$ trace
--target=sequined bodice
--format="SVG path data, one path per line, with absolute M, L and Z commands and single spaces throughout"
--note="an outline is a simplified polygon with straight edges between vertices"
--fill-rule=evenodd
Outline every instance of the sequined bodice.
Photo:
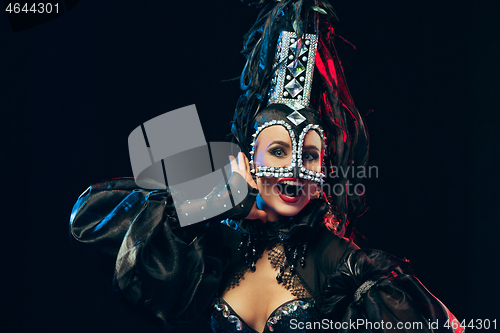
M 314 321 L 316 312 L 313 299 L 309 298 L 307 299 L 297 299 L 286 302 L 273 311 L 267 320 L 265 328 L 263 332 L 268 332 L 281 333 L 294 332 L 298 333 L 303 332 L 312 332 L 311 330 L 299 329 L 300 323 L 302 323 Z M 216 297 L 213 303 L 211 313 L 211 328 L 214 333 L 238 332 L 247 333 L 257 333 L 257 331 L 244 322 L 240 316 L 220 297 Z

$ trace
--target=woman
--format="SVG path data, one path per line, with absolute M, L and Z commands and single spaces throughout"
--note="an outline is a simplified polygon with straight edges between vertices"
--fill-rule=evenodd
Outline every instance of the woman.
M 237 105 L 231 132 L 243 152 L 230 159 L 232 175 L 227 185 L 216 189 L 204 198 L 174 206 L 171 190 L 148 191 L 138 188 L 132 179 L 115 180 L 91 186 L 80 198 L 74 208 L 71 220 L 71 232 L 77 246 L 94 258 L 113 279 L 115 290 L 133 311 L 167 328 L 191 321 L 200 321 L 204 330 L 213 332 L 368 331 L 432 331 L 438 328 L 454 331 L 453 315 L 413 277 L 408 263 L 380 251 L 360 249 L 350 240 L 355 219 L 363 210 L 364 194 L 355 175 L 332 171 L 365 166 L 368 152 L 368 136 L 362 119 L 350 97 L 333 44 L 334 31 L 331 25 L 334 13 L 327 1 L 277 1 L 267 5 L 246 37 L 244 52 L 248 60 L 241 78 L 243 93 Z M 179 224 L 180 217 L 195 215 L 207 205 L 219 206 L 223 199 L 235 199 L 243 189 L 249 194 L 232 209 L 210 220 L 184 227 Z

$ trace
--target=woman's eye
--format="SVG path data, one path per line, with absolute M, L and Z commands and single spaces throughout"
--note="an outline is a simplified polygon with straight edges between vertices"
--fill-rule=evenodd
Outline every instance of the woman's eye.
M 282 149 L 281 148 L 277 148 L 270 151 L 270 152 L 273 156 L 280 157 L 284 157 L 286 156 L 286 152 Z
M 319 154 L 316 153 L 304 152 L 302 156 L 303 156 L 303 160 L 308 161 L 314 161 L 318 159 L 319 158 Z

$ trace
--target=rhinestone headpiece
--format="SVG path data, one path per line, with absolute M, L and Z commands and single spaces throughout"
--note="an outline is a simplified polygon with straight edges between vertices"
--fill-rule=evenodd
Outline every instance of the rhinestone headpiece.
M 317 36 L 313 34 L 304 34 L 302 39 L 298 39 L 296 32 L 283 31 L 280 35 L 275 55 L 275 61 L 273 67 L 274 72 L 268 97 L 268 106 L 272 104 L 282 104 L 294 111 L 285 116 L 284 119 L 276 119 L 266 122 L 257 128 L 253 136 L 250 162 L 252 166 L 251 172 L 258 177 L 296 177 L 322 184 L 325 176 L 324 172 L 317 172 L 304 168 L 302 161 L 302 147 L 305 136 L 309 130 L 316 130 L 322 139 L 324 149 L 326 149 L 326 140 L 320 125 L 308 122 L 305 116 L 299 111 L 309 106 L 317 45 Z M 290 133 L 293 154 L 291 164 L 283 167 L 263 166 L 255 166 L 253 157 L 255 149 L 257 136 L 263 129 L 276 125 L 281 125 Z M 297 144 L 295 136 L 300 136 Z
M 313 34 L 304 34 L 303 39 L 298 39 L 296 32 L 283 31 L 279 38 L 275 56 L 275 61 L 273 66 L 274 74 L 271 82 L 272 86 L 269 92 L 269 99 L 268 104 L 278 103 L 287 105 L 296 111 L 301 107 L 309 107 L 309 102 L 317 45 L 317 36 Z

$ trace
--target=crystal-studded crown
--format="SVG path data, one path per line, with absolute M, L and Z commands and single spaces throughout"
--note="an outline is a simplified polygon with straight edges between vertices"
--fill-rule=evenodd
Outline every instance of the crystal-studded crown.
M 271 88 L 269 92 L 269 104 L 276 103 L 294 106 L 300 105 L 303 107 L 308 107 L 311 90 L 312 81 L 317 45 L 317 36 L 313 34 L 304 34 L 302 40 L 299 40 L 295 32 L 282 31 L 279 38 L 275 56 L 275 61 L 273 67 L 274 71 Z M 297 106 L 292 108 L 296 110 Z

